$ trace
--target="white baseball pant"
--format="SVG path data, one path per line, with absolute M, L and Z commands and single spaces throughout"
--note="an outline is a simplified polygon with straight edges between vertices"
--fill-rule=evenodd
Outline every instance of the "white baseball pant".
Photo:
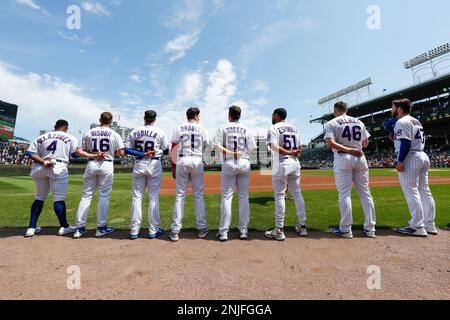
M 177 233 L 181 232 L 184 213 L 184 206 L 188 191 L 189 182 L 192 182 L 192 189 L 194 196 L 194 203 L 196 215 L 196 221 L 197 229 L 200 230 L 206 228 L 206 215 L 203 194 L 204 196 L 204 166 L 201 157 L 191 157 L 183 157 L 179 159 L 176 169 L 176 198 L 174 206 L 173 217 L 172 232 Z
M 250 173 L 251 169 L 249 160 L 244 159 L 240 159 L 236 161 L 232 160 L 226 162 L 222 165 L 221 180 L 221 191 L 222 195 L 221 206 L 221 216 L 219 230 L 220 234 L 227 235 L 231 224 L 232 214 L 232 209 L 233 191 L 236 187 L 239 199 L 239 221 L 238 228 L 241 234 L 247 234 L 250 217 L 249 194 Z
M 147 188 L 149 195 L 149 206 L 148 211 L 149 231 L 158 231 L 160 227 L 159 195 L 162 183 L 163 173 L 161 161 L 154 159 L 145 159 L 141 160 L 137 160 L 133 172 L 133 189 L 132 198 L 131 221 L 131 234 L 138 234 L 141 227 L 143 218 L 142 215 L 142 203 Z
M 76 223 L 78 228 L 82 228 L 86 226 L 91 203 L 94 194 L 98 189 L 99 193 L 99 199 L 97 211 L 97 226 L 98 228 L 106 226 L 108 214 L 110 193 L 112 189 L 114 177 L 114 169 L 113 162 L 101 161 L 89 161 L 86 168 L 83 178 L 83 194 L 77 212 Z
M 435 221 L 436 210 L 435 207 L 435 201 L 431 193 L 428 180 L 428 172 L 430 168 L 430 160 L 426 153 L 422 152 L 411 152 L 407 157 L 405 161 L 405 171 L 398 173 L 401 186 L 406 199 L 411 216 L 409 226 L 414 229 L 424 227 L 424 225 L 433 225 Z
M 359 196 L 365 216 L 364 229 L 370 231 L 375 231 L 376 221 L 376 216 L 374 204 L 369 187 L 369 171 L 367 162 L 365 157 L 359 158 L 346 153 L 335 153 L 334 160 L 334 170 L 336 186 L 339 194 L 339 204 L 341 216 L 340 229 L 343 232 L 351 232 L 353 221 L 351 195 L 353 183 L 354 184 Z
M 36 193 L 35 200 L 44 201 L 46 200 L 50 191 L 51 191 L 53 196 L 54 202 L 65 201 L 66 197 L 67 190 L 68 184 L 68 174 L 67 165 L 64 163 L 57 162 L 55 166 L 51 168 L 44 167 L 43 165 L 38 164 L 34 164 L 31 171 L 31 176 L 35 182 L 36 186 Z
M 284 228 L 285 212 L 285 201 L 287 189 L 288 185 L 295 203 L 296 210 L 300 225 L 306 225 L 306 215 L 305 204 L 301 190 L 301 168 L 299 160 L 290 158 L 288 158 L 273 165 L 275 166 L 273 172 L 272 179 L 275 201 L 275 222 L 277 228 Z

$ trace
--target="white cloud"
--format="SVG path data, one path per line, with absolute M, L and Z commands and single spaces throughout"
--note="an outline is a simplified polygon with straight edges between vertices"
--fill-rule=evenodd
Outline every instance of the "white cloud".
M 229 60 L 225 59 L 221 59 L 217 63 L 211 73 L 204 73 L 197 71 L 185 75 L 174 99 L 159 106 L 161 110 L 157 125 L 164 129 L 170 135 L 174 128 L 185 121 L 185 111 L 188 107 L 198 105 L 201 111 L 202 125 L 206 127 L 211 135 L 215 134 L 216 130 L 227 121 L 228 109 L 231 104 L 239 104 L 243 110 L 243 117 L 242 122 L 247 125 L 256 133 L 266 132 L 265 131 L 270 118 L 259 115 L 258 106 L 252 102 L 252 106 L 243 100 L 235 98 L 237 91 L 237 73 L 235 68 Z
M 16 0 L 17 3 L 27 6 L 33 9 L 34 10 L 39 11 L 47 15 L 48 15 L 48 12 L 44 9 L 42 8 L 38 5 L 32 0 Z
M 130 76 L 130 79 L 135 82 L 137 83 L 141 83 L 143 79 L 140 75 L 136 74 L 134 74 Z
M 186 101 L 194 101 L 198 99 L 203 89 L 202 76 L 199 72 L 195 72 L 189 74 L 185 76 L 183 80 L 182 87 L 179 91 L 177 95 L 177 100 Z
M 111 14 L 107 7 L 103 4 L 99 2 L 90 0 L 86 1 L 84 1 L 81 5 L 83 9 L 89 13 L 93 14 L 106 16 L 110 16 Z
M 68 40 L 82 43 L 90 45 L 94 43 L 91 37 L 90 36 L 84 37 L 86 38 L 81 38 L 77 35 L 73 33 L 69 32 L 58 31 L 57 34 L 62 38 L 66 40 Z
M 164 52 L 170 54 L 169 61 L 172 63 L 184 57 L 187 51 L 194 47 L 199 39 L 199 30 L 195 30 L 190 33 L 181 34 L 176 37 L 165 44 L 164 48 Z
M 127 92 L 119 92 L 119 94 L 122 98 L 121 103 L 124 105 L 131 106 L 135 106 L 142 105 L 143 103 L 142 99 L 136 94 L 134 94 Z
M 265 94 L 267 94 L 269 91 L 269 84 L 265 81 L 259 80 L 257 80 L 252 83 L 251 88 L 254 91 L 258 93 Z
M 163 24 L 167 27 L 172 28 L 183 28 L 188 25 L 196 24 L 199 20 L 202 14 L 203 10 L 203 0 L 184 0 L 178 4 L 176 8 L 172 11 L 169 17 L 167 17 L 163 20 Z
M 91 122 L 96 122 L 100 113 L 110 109 L 110 104 L 104 101 L 96 100 L 90 98 L 83 95 L 83 91 L 75 85 L 63 81 L 59 78 L 52 75 L 31 73 L 25 74 L 15 69 L 10 68 L 8 65 L 0 62 L 0 95 L 3 100 L 19 105 L 19 109 L 16 130 L 16 134 L 20 136 L 24 136 L 31 139 L 38 135 L 40 129 L 51 129 L 55 121 L 61 118 L 67 119 L 70 124 L 72 133 L 78 135 L 78 130 L 85 131 L 88 129 Z

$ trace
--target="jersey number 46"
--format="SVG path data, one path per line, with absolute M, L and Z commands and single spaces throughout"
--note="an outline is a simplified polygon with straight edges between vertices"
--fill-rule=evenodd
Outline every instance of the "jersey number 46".
M 347 141 L 352 141 L 352 138 L 355 141 L 361 141 L 362 137 L 362 128 L 359 126 L 353 126 L 351 130 L 350 127 L 351 126 L 346 126 L 343 132 L 342 137 L 342 138 L 346 138 L 349 140 Z

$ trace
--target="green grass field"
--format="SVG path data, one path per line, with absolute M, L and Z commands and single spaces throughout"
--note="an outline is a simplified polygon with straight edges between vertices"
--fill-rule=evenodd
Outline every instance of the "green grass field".
M 28 224 L 29 210 L 34 198 L 34 183 L 30 177 L 0 177 L 0 228 L 15 227 L 25 228 Z M 336 190 L 325 190 L 321 191 L 303 191 L 307 208 L 308 226 L 310 230 L 326 230 L 330 227 L 338 224 L 339 220 L 338 197 Z M 371 188 L 377 212 L 378 228 L 392 228 L 406 225 L 409 215 L 404 197 L 399 187 L 385 187 L 381 188 Z M 128 228 L 130 218 L 131 196 L 131 175 L 118 175 L 115 178 L 114 186 L 111 197 L 109 219 L 110 224 L 117 228 L 124 229 Z M 250 229 L 262 231 L 274 226 L 274 206 L 273 193 L 251 193 L 251 220 Z M 432 190 L 437 206 L 437 224 L 441 227 L 450 227 L 450 185 L 434 185 Z M 74 175 L 70 179 L 67 201 L 68 215 L 69 222 L 74 223 L 76 209 L 81 196 L 82 176 Z M 206 195 L 205 200 L 209 229 L 216 229 L 219 223 L 220 209 L 220 195 Z M 171 224 L 174 196 L 162 196 L 160 200 L 162 227 L 169 230 Z M 40 226 L 58 226 L 57 220 L 54 214 L 50 196 L 39 221 Z M 184 228 L 190 229 L 195 227 L 194 207 L 192 197 L 188 197 L 185 212 Z M 360 203 L 355 191 L 353 197 L 354 225 L 363 225 L 363 215 Z M 293 201 L 287 200 L 286 226 L 294 226 L 297 222 Z M 97 196 L 92 203 L 89 219 L 89 228 L 95 228 Z M 391 168 L 380 170 L 371 170 L 371 176 L 395 176 L 396 174 Z M 450 170 L 442 169 L 435 169 L 429 175 L 438 176 L 450 176 Z M 237 225 L 237 198 L 233 204 L 233 228 Z M 306 171 L 302 174 L 311 174 L 332 175 L 332 171 Z M 144 205 L 144 213 L 148 206 L 145 200 Z M 146 213 L 143 218 L 146 224 Z

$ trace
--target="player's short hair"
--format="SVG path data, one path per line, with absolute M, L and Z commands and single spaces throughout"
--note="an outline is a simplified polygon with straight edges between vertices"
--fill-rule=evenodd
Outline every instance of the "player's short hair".
M 199 108 L 195 107 L 192 107 L 188 109 L 186 113 L 187 119 L 190 120 L 194 119 L 196 116 L 200 115 L 200 111 Z
M 156 111 L 152 110 L 147 110 L 144 115 L 144 118 L 146 122 L 151 123 L 155 121 L 157 116 L 157 115 Z
M 100 123 L 103 125 L 107 125 L 111 123 L 112 123 L 113 117 L 112 113 L 108 112 L 103 112 L 100 116 Z
M 68 121 L 61 119 L 62 120 L 58 120 L 55 124 L 54 128 L 55 130 L 67 128 L 69 127 L 69 125 Z
M 339 101 L 334 104 L 334 109 L 335 111 L 344 113 L 348 111 L 348 104 L 342 101 Z
M 240 107 L 235 105 L 234 105 L 229 108 L 229 116 L 230 116 L 232 120 L 236 121 L 240 119 L 241 117 L 241 113 L 242 111 Z
M 283 108 L 278 108 L 274 110 L 273 114 L 275 114 L 279 116 L 282 120 L 285 120 L 287 117 L 287 110 Z
M 392 103 L 395 107 L 400 108 L 402 109 L 405 114 L 410 114 L 412 109 L 412 102 L 408 99 L 405 98 L 405 99 L 394 100 Z

